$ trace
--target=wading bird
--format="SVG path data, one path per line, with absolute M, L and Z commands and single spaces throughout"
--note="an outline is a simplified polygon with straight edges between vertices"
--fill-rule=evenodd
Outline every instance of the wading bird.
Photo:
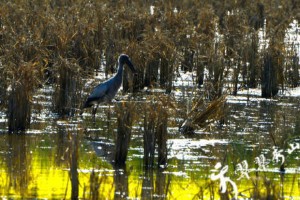
M 122 54 L 119 56 L 118 63 L 118 70 L 116 75 L 108 80 L 96 86 L 87 99 L 83 107 L 83 109 L 94 106 L 92 114 L 95 116 L 99 103 L 105 102 L 106 103 L 110 103 L 113 99 L 117 93 L 122 83 L 123 69 L 124 64 L 126 64 L 131 70 L 134 74 L 136 74 L 136 70 L 130 60 L 128 55 Z M 81 112 L 82 115 L 83 110 Z

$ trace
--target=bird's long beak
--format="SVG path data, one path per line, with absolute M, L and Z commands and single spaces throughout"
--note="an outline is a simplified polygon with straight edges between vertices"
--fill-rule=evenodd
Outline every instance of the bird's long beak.
M 132 61 L 127 60 L 129 61 L 127 62 L 126 63 L 131 70 L 133 74 L 137 74 L 137 71 L 131 62 Z

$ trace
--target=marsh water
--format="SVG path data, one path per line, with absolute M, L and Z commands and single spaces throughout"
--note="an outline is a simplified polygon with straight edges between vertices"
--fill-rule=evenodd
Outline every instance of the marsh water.
M 52 88 L 47 86 L 38 91 L 33 100 L 34 106 L 31 122 L 31 128 L 24 134 L 7 134 L 6 113 L 1 111 L 0 130 L 0 197 L 6 199 L 32 198 L 37 199 L 70 199 L 74 190 L 80 199 L 222 199 L 233 198 L 235 194 L 233 183 L 237 186 L 239 199 L 300 199 L 299 157 L 300 153 L 300 118 L 299 114 L 300 104 L 299 97 L 279 97 L 272 99 L 263 99 L 258 96 L 242 93 L 237 96 L 227 96 L 224 121 L 222 124 L 214 123 L 205 129 L 199 129 L 193 136 L 185 136 L 179 133 L 177 119 L 169 117 L 167 143 L 167 164 L 163 166 L 155 166 L 146 170 L 143 165 L 143 140 L 144 128 L 142 119 L 135 119 L 133 124 L 130 145 L 125 167 L 117 168 L 112 164 L 113 155 L 117 131 L 117 110 L 122 102 L 115 102 L 110 105 L 100 105 L 94 121 L 90 110 L 86 110 L 82 116 L 77 115 L 63 118 L 57 116 L 51 112 L 51 97 Z M 144 106 L 137 106 L 147 103 L 142 93 L 136 97 L 130 97 L 129 101 L 134 103 L 137 107 L 136 112 L 143 112 Z M 221 184 L 220 179 L 212 180 L 211 175 L 223 172 L 226 188 Z M 77 164 L 75 168 L 77 173 L 72 172 L 74 158 Z M 78 177 L 79 183 L 74 185 L 74 174 Z

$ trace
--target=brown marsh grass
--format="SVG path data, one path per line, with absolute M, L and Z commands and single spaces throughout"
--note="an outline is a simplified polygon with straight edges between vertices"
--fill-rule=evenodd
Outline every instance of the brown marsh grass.
M 82 89 L 82 81 L 79 76 L 82 74 L 82 70 L 79 66 L 76 60 L 68 60 L 61 58 L 61 60 L 53 66 L 55 74 L 58 74 L 58 77 L 55 78 L 56 84 L 53 100 L 54 107 L 54 111 L 58 113 L 62 116 L 66 115 L 69 116 L 73 116 L 78 108 L 80 109 L 82 102 L 82 97 L 81 93 Z
M 116 58 L 121 53 L 129 53 L 139 70 L 139 75 L 133 83 L 134 92 L 145 86 L 163 87 L 169 94 L 173 89 L 172 81 L 177 74 L 180 66 L 185 71 L 197 71 L 196 83 L 200 86 L 204 84 L 204 69 L 208 69 L 207 83 L 213 85 L 210 89 L 212 94 L 211 99 L 220 98 L 228 78 L 233 87 L 229 89 L 232 94 L 236 94 L 240 84 L 251 88 L 262 84 L 262 94 L 266 97 L 277 95 L 277 90 L 265 91 L 271 88 L 282 88 L 286 85 L 297 86 L 299 78 L 298 69 L 300 64 L 289 60 L 295 58 L 295 53 L 287 52 L 283 39 L 286 30 L 290 22 L 294 19 L 299 19 L 299 5 L 292 2 L 278 1 L 261 1 L 257 3 L 229 1 L 169 1 L 163 2 L 139 1 L 98 1 L 88 2 L 79 0 L 69 1 L 21 1 L 1 2 L 1 28 L 0 37 L 2 73 L 1 78 L 9 83 L 2 83 L 3 101 L 8 106 L 10 101 L 5 91 L 7 87 L 11 87 L 15 79 L 9 75 L 12 69 L 10 66 L 18 66 L 22 63 L 38 63 L 38 72 L 48 72 L 45 76 L 36 77 L 37 82 L 42 85 L 48 78 L 57 77 L 56 85 L 63 90 L 68 90 L 66 96 L 71 96 L 83 88 L 77 87 L 73 91 L 62 86 L 63 82 L 71 82 L 67 79 L 83 79 L 104 64 L 106 75 L 113 72 Z M 258 51 L 257 44 L 257 37 L 259 28 L 263 28 L 270 43 L 267 53 Z M 55 109 L 59 114 L 65 115 L 64 106 L 72 106 L 74 101 L 71 97 L 70 103 L 66 103 L 64 98 L 56 97 L 57 93 L 54 93 Z M 56 67 L 64 69 L 66 65 L 78 67 L 86 73 L 80 73 L 64 76 L 61 69 L 54 70 Z M 274 61 L 266 63 L 268 53 Z M 269 78 L 265 75 L 274 71 L 274 75 Z M 150 6 L 154 6 L 153 13 L 150 12 Z M 239 80 L 239 75 L 243 75 L 243 81 Z M 62 64 L 62 60 L 72 61 Z M 223 36 L 218 37 L 216 31 Z M 283 12 L 277 12 L 279 8 Z M 284 67 L 285 62 L 288 66 Z
M 53 111 L 62 116 L 75 114 L 84 93 L 90 90 L 83 87 L 84 81 L 96 71 L 108 75 L 115 72 L 114 68 L 116 59 L 120 53 L 129 53 L 140 74 L 130 83 L 124 84 L 124 91 L 138 91 L 145 87 L 161 87 L 169 94 L 174 90 L 173 81 L 180 70 L 196 72 L 196 83 L 204 92 L 195 97 L 201 103 L 201 95 L 206 94 L 204 100 L 212 103 L 199 113 L 197 105 L 192 111 L 192 125 L 207 126 L 207 119 L 212 120 L 221 116 L 224 100 L 224 88 L 230 93 L 236 95 L 241 85 L 246 88 L 261 86 L 263 97 L 272 97 L 287 86 L 299 87 L 299 59 L 295 52 L 286 50 L 294 44 L 284 44 L 284 35 L 290 23 L 295 19 L 299 21 L 299 5 L 293 1 L 274 0 L 268 1 L 221 1 L 217 0 L 209 1 L 94 1 L 68 0 L 62 1 L 50 0 L 42 2 L 37 0 L 33 1 L 19 0 L 0 3 L 0 63 L 1 73 L 0 93 L 1 109 L 5 106 L 8 118 L 8 131 L 13 132 L 23 131 L 29 127 L 33 102 L 32 98 L 38 88 L 50 83 L 56 90 L 53 94 Z M 167 127 L 170 110 L 174 111 L 184 108 L 177 105 L 173 108 L 168 101 L 157 95 L 155 102 L 145 107 L 144 126 L 144 160 L 144 166 L 154 167 L 155 146 L 158 154 L 157 166 L 167 164 Z M 121 166 L 125 164 L 134 118 L 132 110 L 134 106 L 129 103 L 118 107 L 118 130 L 115 164 Z M 72 181 L 74 190 L 73 197 L 77 196 L 77 153 L 74 149 L 70 162 Z M 254 190 L 254 198 L 270 197 L 278 198 L 271 193 L 278 191 L 267 178 L 264 182 L 267 194 L 260 194 Z M 260 29 L 266 33 L 266 38 L 269 42 L 268 47 L 260 51 L 258 35 Z M 156 182 L 166 184 L 166 174 L 160 174 Z M 163 190 L 156 193 L 165 194 L 168 186 L 164 185 Z M 150 13 L 150 6 L 154 6 L 154 14 Z M 224 199 L 229 198 L 226 193 Z
M 164 167 L 167 163 L 167 158 L 168 150 L 167 146 L 168 132 L 167 128 L 168 126 L 168 119 L 170 114 L 174 112 L 172 106 L 173 106 L 169 99 L 162 96 L 158 96 L 160 97 L 150 100 L 150 102 L 145 105 L 144 110 L 143 118 L 144 128 L 143 140 L 144 148 L 144 169 L 153 169 L 155 166 L 155 162 L 157 168 Z M 155 152 L 157 152 L 157 156 L 155 156 Z M 157 157 L 157 160 L 154 158 Z
M 12 77 L 10 85 L 9 99 L 8 110 L 8 126 L 9 132 L 14 132 L 23 131 L 27 129 L 30 125 L 31 111 L 31 99 L 34 92 L 40 82 L 39 77 L 41 76 L 41 72 L 39 70 L 39 64 L 30 62 L 28 63 L 19 63 L 19 66 L 11 65 L 12 68 L 10 72 L 9 76 Z

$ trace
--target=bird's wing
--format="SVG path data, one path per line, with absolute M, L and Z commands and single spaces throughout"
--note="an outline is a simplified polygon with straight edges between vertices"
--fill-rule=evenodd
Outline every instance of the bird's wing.
M 84 107 L 89 107 L 96 103 L 97 102 L 101 101 L 102 99 L 106 94 L 108 90 L 108 85 L 106 83 L 102 83 L 100 84 L 93 89 L 93 90 L 87 99 L 87 101 L 85 103 Z
M 102 83 L 100 84 L 94 88 L 94 89 L 91 93 L 89 97 L 90 98 L 97 98 L 97 99 L 101 98 L 106 95 L 106 94 L 108 90 L 108 85 L 106 83 Z

